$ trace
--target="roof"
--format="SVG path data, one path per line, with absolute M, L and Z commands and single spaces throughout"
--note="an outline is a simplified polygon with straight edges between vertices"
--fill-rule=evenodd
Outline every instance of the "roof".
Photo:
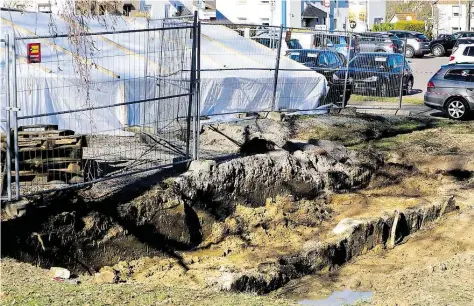
M 288 52 L 328 52 L 337 53 L 337 51 L 331 49 L 323 48 L 315 48 L 311 49 L 289 49 Z
M 393 20 L 395 17 L 400 21 L 404 21 L 417 20 L 417 15 L 416 13 L 406 12 L 404 13 L 395 13 L 393 17 L 389 20 Z
M 441 68 L 453 68 L 453 66 L 460 68 L 467 68 L 471 69 L 474 68 L 474 64 L 470 63 L 452 63 L 454 64 L 450 64 L 442 65 Z
M 459 0 L 438 0 L 436 4 L 437 5 L 459 5 Z M 466 3 L 466 1 L 462 1 L 461 5 L 465 5 Z
M 393 56 L 401 55 L 402 57 L 402 54 L 396 53 L 378 52 L 361 52 L 356 55 L 361 56 L 365 55 L 376 56 L 386 56 L 384 57 Z
M 312 3 L 308 3 L 301 16 L 303 18 L 310 18 L 323 17 L 327 17 L 328 13 L 324 11 L 317 7 Z

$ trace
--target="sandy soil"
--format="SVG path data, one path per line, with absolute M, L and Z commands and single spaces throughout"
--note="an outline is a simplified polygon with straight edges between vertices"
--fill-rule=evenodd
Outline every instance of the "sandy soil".
M 342 288 L 375 291 L 374 304 L 468 305 L 467 301 L 472 301 L 474 250 L 474 213 L 471 208 L 474 204 L 474 123 L 429 123 L 408 119 L 348 118 L 338 116 L 303 120 L 287 128 L 294 132 L 283 131 L 286 136 L 273 135 L 278 146 L 286 138 L 338 140 L 355 149 L 370 149 L 383 152 L 388 162 L 372 179 L 368 188 L 343 194 L 329 194 L 317 200 L 297 200 L 284 196 L 269 201 L 265 206 L 256 208 L 238 206 L 233 214 L 220 222 L 216 222 L 211 235 L 196 251 L 180 253 L 186 269 L 175 259 L 158 257 L 118 263 L 113 269 L 120 270 L 122 284 L 95 284 L 95 279 L 81 275 L 82 285 L 55 283 L 46 276 L 46 271 L 8 259 L 2 261 L 2 299 L 5 304 L 62 305 L 65 300 L 74 305 L 115 305 L 149 305 L 155 303 L 178 305 L 197 304 L 235 305 L 264 304 L 281 305 L 292 301 L 274 299 L 287 297 L 296 300 L 322 297 Z M 223 272 L 254 267 L 277 260 L 279 256 L 298 251 L 307 240 L 324 237 L 342 218 L 379 216 L 384 210 L 389 212 L 446 198 L 455 195 L 460 211 L 426 228 L 393 250 L 376 249 L 357 259 L 335 272 L 294 281 L 269 296 L 261 297 L 237 294 L 215 293 L 209 280 Z M 264 134 L 278 129 L 279 124 L 268 124 L 267 130 L 254 132 Z M 227 128 L 236 138 L 243 139 L 240 129 Z M 234 143 L 222 146 L 222 152 L 232 152 Z M 209 135 L 204 137 L 209 146 L 216 144 Z
M 298 300 L 309 299 L 321 299 L 335 291 L 350 289 L 356 291 L 369 291 L 374 293 L 372 300 L 366 304 L 381 305 L 472 305 L 474 298 L 474 209 L 459 213 L 455 213 L 415 234 L 401 245 L 392 250 L 378 249 L 361 256 L 334 273 L 323 275 L 305 277 L 298 281 L 294 281 L 272 295 Z M 472 190 L 470 200 L 474 199 Z
M 300 280 L 290 282 L 286 287 L 274 292 L 272 296 L 282 296 L 297 300 L 312 299 L 316 300 L 325 298 L 333 292 L 347 289 L 373 292 L 375 296 L 366 304 L 383 305 L 472 305 L 474 298 L 474 159 L 474 126 L 472 122 L 462 124 L 425 130 L 369 142 L 362 146 L 368 146 L 387 153 L 390 164 L 383 168 L 372 181 L 370 187 L 353 194 L 334 195 L 331 206 L 337 216 L 340 205 L 351 207 L 346 210 L 346 215 L 372 215 L 377 209 L 397 208 L 401 205 L 412 205 L 433 196 L 441 197 L 451 195 L 455 195 L 460 211 L 443 218 L 411 236 L 400 245 L 391 250 L 379 248 L 357 258 L 335 272 L 305 277 Z M 366 209 L 359 209 L 362 204 L 366 204 Z

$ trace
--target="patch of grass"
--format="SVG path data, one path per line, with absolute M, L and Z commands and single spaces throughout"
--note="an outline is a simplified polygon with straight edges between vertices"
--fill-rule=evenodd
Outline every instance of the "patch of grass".
M 354 102 L 377 102 L 398 104 L 399 102 L 399 97 L 383 97 L 369 96 L 355 95 L 351 95 L 351 97 L 349 101 L 349 103 Z M 411 96 L 404 96 L 402 100 L 402 104 L 422 105 L 424 102 L 423 98 Z

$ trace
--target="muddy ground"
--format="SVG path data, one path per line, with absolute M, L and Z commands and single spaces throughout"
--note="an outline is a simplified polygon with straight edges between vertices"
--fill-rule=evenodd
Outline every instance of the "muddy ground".
M 201 169 L 183 175 L 171 172 L 156 185 L 142 184 L 127 192 L 115 191 L 99 201 L 94 196 L 94 188 L 74 194 L 56 195 L 41 202 L 44 207 L 22 218 L 12 219 L 2 215 L 2 267 L 2 300 L 7 304 L 62 305 L 64 300 L 76 305 L 222 304 L 290 304 L 302 299 L 320 298 L 342 288 L 373 291 L 373 304 L 462 304 L 469 299 L 468 281 L 453 287 L 449 294 L 430 294 L 429 290 L 446 286 L 456 279 L 472 278 L 472 235 L 467 235 L 472 217 L 474 177 L 474 145 L 473 123 L 418 118 L 390 118 L 355 115 L 292 118 L 283 122 L 266 119 L 206 127 L 201 136 L 203 151 L 213 156 L 237 153 L 243 143 L 258 136 L 271 141 L 275 152 L 231 159 L 220 163 L 200 165 Z M 80 285 L 56 283 L 47 276 L 47 270 L 31 266 L 30 262 L 44 268 L 64 266 L 79 274 Z M 394 249 L 388 248 L 390 227 L 394 224 L 394 211 L 400 211 L 408 228 L 402 231 L 394 225 L 397 245 Z M 348 239 L 334 234 L 333 229 L 348 218 L 357 224 Z M 438 220 L 443 203 L 451 203 L 454 209 Z M 223 292 L 222 290 L 267 294 L 262 296 Z M 462 241 L 445 247 L 452 238 Z M 441 272 L 443 277 L 431 282 Z

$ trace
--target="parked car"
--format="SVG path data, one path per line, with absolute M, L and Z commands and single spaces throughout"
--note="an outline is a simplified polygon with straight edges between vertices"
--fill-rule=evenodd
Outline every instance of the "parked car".
M 251 37 L 251 39 L 269 48 L 273 49 L 277 49 L 279 44 L 279 38 L 280 32 L 259 30 L 255 36 Z M 298 39 L 291 39 L 288 41 L 284 41 L 284 44 L 282 44 L 282 49 L 286 50 L 291 49 L 301 49 L 302 47 Z
M 395 35 L 391 33 L 383 32 L 365 32 L 358 35 L 358 42 L 359 48 L 361 52 L 376 52 L 399 53 L 403 53 L 403 44 L 401 40 Z
M 452 34 L 439 34 L 436 39 L 442 39 L 452 36 Z
M 325 49 L 337 51 L 339 53 L 344 55 L 347 60 L 355 56 L 360 50 L 356 36 L 351 39 L 349 44 L 349 36 L 343 34 L 339 34 L 322 32 L 313 35 L 312 47 L 316 49 Z
M 464 119 L 468 116 L 470 111 L 474 110 L 474 64 L 449 64 L 441 67 L 439 71 L 430 79 L 427 85 L 427 89 L 424 96 L 424 104 L 430 108 L 442 110 L 452 119 L 460 120 Z
M 458 32 L 454 34 L 442 34 L 436 39 L 430 42 L 430 48 L 431 52 L 434 56 L 439 57 L 443 56 L 450 52 L 454 52 L 453 48 L 454 48 L 458 40 L 463 38 L 470 37 L 474 37 L 474 32 Z
M 459 46 L 452 54 L 449 59 L 449 63 L 451 64 L 462 63 L 469 63 L 474 64 L 474 42 L 470 44 L 465 44 L 459 45 Z
M 404 59 L 402 54 L 379 53 L 359 53 L 356 57 L 349 62 L 349 74 L 353 81 L 353 93 L 365 95 L 388 96 L 396 96 L 399 94 L 401 78 L 403 78 L 403 92 L 408 93 L 413 89 L 414 77 L 406 59 L 404 64 Z
M 458 46 L 469 44 L 474 44 L 474 37 L 470 38 L 466 37 L 468 38 L 461 38 L 456 41 L 452 50 L 452 53 L 456 52 L 456 50 L 460 47 Z
M 419 32 L 410 31 L 394 30 L 390 30 L 389 32 L 394 34 L 398 37 L 403 40 L 407 40 L 406 52 L 406 57 L 411 58 L 415 56 L 422 57 L 426 54 L 431 53 L 430 46 L 430 42 L 427 37 L 423 34 Z
M 332 50 L 322 49 L 303 49 L 299 50 L 288 50 L 286 56 L 325 76 L 329 85 L 329 91 L 326 98 L 326 102 L 335 103 L 342 101 L 344 90 L 344 83 L 346 67 L 344 63 L 344 57 L 342 57 L 340 53 Z M 349 80 L 346 85 L 346 93 L 345 104 L 349 100 L 352 92 L 352 85 Z

